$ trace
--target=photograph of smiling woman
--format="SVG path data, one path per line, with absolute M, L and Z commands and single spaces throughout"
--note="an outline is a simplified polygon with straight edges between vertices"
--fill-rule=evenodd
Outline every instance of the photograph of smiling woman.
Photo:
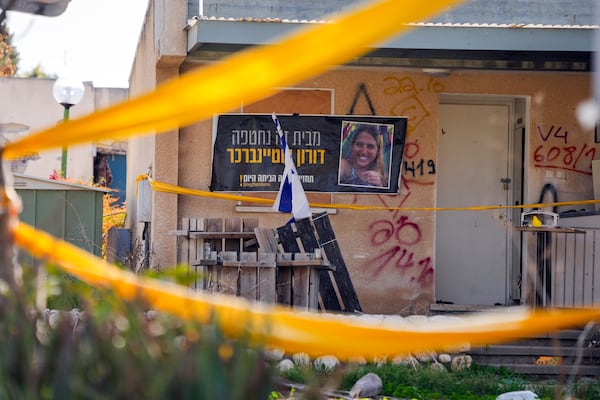
M 391 152 L 394 126 L 386 124 L 363 123 L 356 121 L 342 121 L 340 157 L 338 179 L 338 184 L 348 186 L 389 188 L 389 183 Z

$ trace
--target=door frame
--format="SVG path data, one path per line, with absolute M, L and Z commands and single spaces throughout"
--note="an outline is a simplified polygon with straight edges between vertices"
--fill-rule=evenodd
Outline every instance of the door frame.
M 503 105 L 509 107 L 509 122 L 508 145 L 509 153 L 507 163 L 508 176 L 511 180 L 508 197 L 510 205 L 523 204 L 523 199 L 527 198 L 527 168 L 529 144 L 529 112 L 530 98 L 524 96 L 443 93 L 439 97 L 438 104 L 471 105 Z M 521 304 L 524 294 L 525 273 L 524 268 L 525 247 L 523 243 L 523 234 L 508 227 L 506 234 L 506 252 L 505 289 L 505 305 Z M 507 223 L 515 227 L 520 221 L 520 214 L 523 210 L 518 209 L 507 210 Z M 437 242 L 438 230 L 437 219 L 436 218 L 435 238 Z M 438 144 L 437 151 L 439 155 L 440 148 Z M 438 131 L 440 129 L 438 116 Z M 435 200 L 437 206 L 437 194 Z

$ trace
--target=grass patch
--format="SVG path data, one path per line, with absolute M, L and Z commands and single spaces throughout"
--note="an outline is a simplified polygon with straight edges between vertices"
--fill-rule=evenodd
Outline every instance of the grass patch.
M 97 400 L 141 398 L 148 399 L 292 399 L 321 399 L 323 388 L 349 390 L 358 379 L 370 371 L 376 374 L 383 380 L 383 395 L 400 398 L 436 400 L 494 399 L 502 392 L 531 389 L 543 399 L 566 398 L 567 393 L 580 400 L 600 398 L 600 384 L 552 385 L 541 386 L 505 369 L 495 369 L 473 365 L 470 369 L 459 372 L 438 372 L 423 366 L 417 368 L 388 364 L 344 365 L 331 371 L 303 367 L 279 374 L 287 379 L 308 385 L 310 389 L 303 393 L 281 394 L 276 391 L 274 382 L 278 374 L 266 359 L 263 349 L 250 346 L 246 340 L 227 340 L 219 329 L 217 321 L 204 325 L 149 311 L 147 305 L 140 301 L 123 302 L 109 290 L 89 286 L 82 282 L 49 271 L 51 286 L 48 290 L 53 307 L 63 308 L 65 312 L 46 312 L 36 309 L 35 268 L 24 268 L 22 284 L 0 287 L 0 359 L 0 399 L 90 399 Z M 175 269 L 167 276 L 157 277 L 177 282 L 184 280 L 185 276 Z M 70 311 L 75 305 L 82 313 Z
M 330 378 L 339 383 L 335 387 L 344 390 L 350 390 L 354 383 L 363 376 L 370 372 L 377 374 L 382 380 L 383 386 L 382 395 L 398 398 L 425 400 L 495 400 L 499 394 L 512 391 L 531 390 L 544 400 L 563 399 L 570 395 L 580 400 L 591 400 L 600 398 L 600 384 L 597 380 L 595 383 L 566 385 L 559 382 L 548 382 L 532 381 L 521 375 L 504 368 L 494 368 L 478 365 L 474 363 L 470 369 L 456 372 L 432 370 L 426 366 L 417 367 L 388 364 L 368 364 L 363 366 L 349 365 L 336 372 L 322 373 L 320 377 L 314 377 L 318 372 L 304 368 L 297 368 L 281 373 L 282 377 L 295 382 L 311 385 L 325 386 L 324 381 Z

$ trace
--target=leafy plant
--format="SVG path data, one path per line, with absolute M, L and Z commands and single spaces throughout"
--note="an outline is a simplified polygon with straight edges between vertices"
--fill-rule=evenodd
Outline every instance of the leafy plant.
M 107 243 L 109 230 L 114 227 L 121 228 L 125 226 L 126 212 L 126 204 L 119 203 L 119 199 L 110 193 L 106 193 L 103 198 L 103 208 L 102 231 L 102 257 L 107 258 Z
M 580 399 L 597 399 L 600 392 L 600 383 L 578 384 L 570 388 L 556 383 L 552 384 L 527 380 L 522 376 L 505 368 L 494 368 L 473 364 L 471 368 L 461 371 L 454 372 L 433 370 L 425 366 L 415 367 L 389 364 L 369 364 L 362 366 L 349 366 L 344 373 L 339 388 L 348 391 L 356 381 L 369 372 L 377 374 L 382 380 L 383 385 L 382 394 L 400 398 L 406 398 L 422 400 L 467 400 L 484 399 L 493 400 L 501 393 L 524 390 L 532 390 L 542 399 L 548 400 L 558 398 L 565 398 L 569 393 Z M 307 382 L 307 374 L 304 368 L 298 367 L 281 374 L 286 378 L 299 383 Z M 319 378 L 311 377 L 311 381 L 323 386 L 323 377 Z
M 206 326 L 151 311 L 143 301 L 124 302 L 107 288 L 92 288 L 78 281 L 72 285 L 66 285 L 64 279 L 56 279 L 57 291 L 69 295 L 77 295 L 81 310 L 35 310 L 35 268 L 25 266 L 23 270 L 23 285 L 8 286 L 0 295 L 0 333 L 3 339 L 0 343 L 0 398 L 23 399 L 77 398 L 96 399 L 126 399 L 133 398 L 156 399 L 174 398 L 183 399 L 266 399 L 273 390 L 271 366 L 266 362 L 262 349 L 249 346 L 246 340 L 233 341 L 226 338 L 220 330 L 216 320 Z

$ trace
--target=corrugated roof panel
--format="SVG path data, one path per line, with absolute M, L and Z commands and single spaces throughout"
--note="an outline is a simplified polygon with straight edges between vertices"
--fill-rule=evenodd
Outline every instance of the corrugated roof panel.
M 600 8 L 597 0 L 470 0 L 457 7 L 428 21 L 436 23 L 526 25 L 588 26 L 597 24 L 594 14 L 595 9 Z M 329 15 L 335 14 L 362 2 L 354 0 L 306 0 L 300 1 L 278 0 L 204 0 L 200 3 L 203 9 L 190 7 L 189 19 L 196 15 L 232 18 L 248 18 L 256 20 L 276 19 L 294 21 L 318 21 L 327 20 Z

